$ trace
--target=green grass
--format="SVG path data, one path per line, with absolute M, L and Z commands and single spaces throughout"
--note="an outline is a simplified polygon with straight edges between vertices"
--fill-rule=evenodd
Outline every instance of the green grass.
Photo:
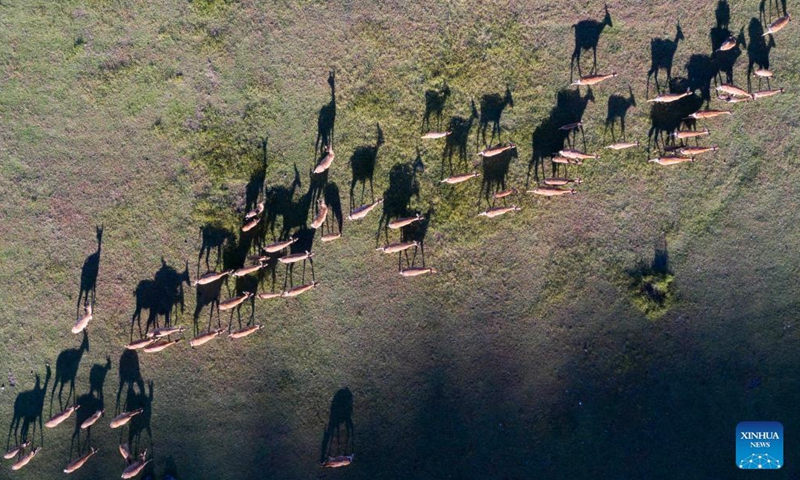
M 240 343 L 220 339 L 195 351 L 182 344 L 160 355 L 140 355 L 142 378 L 154 381 L 151 450 L 158 479 L 173 461 L 180 478 L 317 478 L 321 439 L 334 393 L 347 385 L 354 394 L 356 461 L 349 469 L 323 474 L 332 478 L 528 478 L 535 467 L 549 478 L 615 477 L 686 478 L 735 477 L 726 443 L 735 424 L 745 418 L 779 418 L 790 432 L 799 419 L 784 406 L 800 389 L 795 373 L 798 242 L 795 114 L 798 62 L 795 25 L 778 34 L 769 62 L 786 94 L 736 107 L 733 117 L 708 122 L 719 152 L 693 164 L 666 169 L 649 163 L 643 149 L 608 154 L 569 173 L 583 179 L 578 195 L 550 200 L 520 195 L 521 211 L 490 221 L 479 216 L 479 182 L 440 186 L 442 144 L 419 141 L 425 91 L 447 83 L 452 91 L 442 117 L 469 116 L 470 100 L 511 89 L 515 104 L 502 115 L 503 139 L 517 142 L 519 156 L 511 163 L 508 184 L 524 189 L 533 131 L 551 113 L 557 91 L 568 84 L 575 21 L 603 17 L 602 1 L 577 4 L 462 2 L 404 3 L 222 0 L 10 2 L 0 4 L 0 192 L 0 375 L 11 369 L 20 383 L 0 394 L 0 427 L 10 425 L 16 394 L 33 387 L 32 370 L 44 375 L 44 364 L 81 342 L 71 334 L 83 260 L 96 249 L 95 225 L 105 227 L 89 353 L 84 354 L 75 383 L 79 394 L 88 392 L 90 365 L 113 359 L 104 392 L 107 409 L 115 406 L 120 354 L 129 337 L 136 285 L 152 277 L 164 263 L 197 276 L 200 226 L 209 223 L 239 231 L 247 181 L 261 160 L 261 142 L 267 138 L 266 188 L 290 185 L 296 166 L 302 181 L 295 198 L 308 191 L 319 108 L 330 101 L 327 73 L 336 68 L 335 160 L 328 179 L 339 187 L 345 216 L 349 211 L 350 157 L 358 146 L 375 144 L 376 123 L 384 132 L 373 183 L 376 197 L 388 189 L 390 168 L 420 158 L 426 167 L 410 209 L 434 212 L 425 242 L 425 261 L 441 273 L 411 280 L 397 276 L 397 257 L 375 253 L 379 210 L 360 222 L 345 222 L 341 241 L 314 244 L 317 290 L 295 300 L 258 301 L 253 318 L 267 328 Z M 609 4 L 614 26 L 604 31 L 598 51 L 599 71 L 621 74 L 596 88 L 583 118 L 588 151 L 602 151 L 608 96 L 633 90 L 637 105 L 626 118 L 628 138 L 646 143 L 650 123 L 645 91 L 650 37 L 673 36 L 676 9 L 697 11 L 680 19 L 684 34 L 675 58 L 674 76 L 682 75 L 691 53 L 708 53 L 715 5 L 680 2 L 661 5 Z M 666 235 L 670 266 L 668 302 L 654 310 L 630 292 L 631 271 L 652 258 L 655 242 Z M 44 450 L 26 469 L 12 474 L 6 461 L 0 468 L 0 478 L 57 478 L 69 459 L 73 423 L 45 432 Z M 88 478 L 119 475 L 125 464 L 115 452 L 120 433 L 100 424 L 91 439 L 102 451 L 76 475 Z M 693 469 L 672 463 L 688 440 L 675 432 L 684 427 L 707 433 L 691 447 L 707 460 Z M 732 3 L 731 31 L 758 17 L 758 1 Z M 186 284 L 185 309 L 175 321 L 190 328 L 197 298 Z M 469 139 L 466 172 L 474 169 L 476 122 Z M 736 83 L 745 81 L 747 53 L 735 65 Z M 273 288 L 266 277 L 259 290 Z

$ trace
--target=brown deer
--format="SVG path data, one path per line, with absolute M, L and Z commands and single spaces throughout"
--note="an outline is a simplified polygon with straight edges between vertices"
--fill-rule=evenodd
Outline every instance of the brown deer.
M 734 103 L 745 102 L 750 101 L 754 99 L 752 95 L 748 95 L 747 97 L 736 97 L 729 95 L 724 96 L 720 95 L 717 98 L 728 103 Z
M 12 463 L 11 469 L 15 471 L 20 469 L 27 465 L 41 449 L 43 447 L 36 447 L 27 454 L 23 455 L 13 464 Z
M 90 302 L 85 305 L 85 313 L 77 321 L 71 330 L 73 334 L 77 334 L 83 331 L 87 327 L 89 323 L 92 319 L 92 306 Z
M 708 119 L 723 115 L 732 115 L 733 111 L 719 110 L 708 109 L 706 110 L 701 110 L 691 114 L 686 118 L 701 119 Z
M 564 131 L 570 131 L 580 129 L 582 128 L 583 124 L 582 122 L 576 122 L 574 123 L 570 123 L 563 126 L 559 127 L 559 130 Z
M 223 329 L 218 329 L 205 333 L 201 334 L 197 336 L 190 340 L 190 347 L 197 347 L 202 345 L 223 334 L 225 330 Z
M 486 158 L 490 158 L 498 155 L 506 151 L 516 149 L 516 144 L 509 144 L 509 145 L 490 148 L 484 149 L 476 154 L 480 156 Z
M 556 164 L 577 165 L 582 165 L 583 163 L 581 160 L 568 158 L 563 156 L 554 156 L 551 161 Z
M 412 267 L 400 270 L 400 275 L 404 277 L 414 277 L 426 274 L 434 274 L 439 272 L 435 268 L 429 267 Z
M 468 174 L 457 175 L 446 178 L 440 181 L 440 183 L 455 184 L 461 183 L 476 177 L 480 176 L 480 173 L 476 172 Z
M 606 149 L 621 150 L 636 147 L 640 145 L 638 141 L 635 142 L 620 142 L 609 145 L 604 148 L 608 148 Z
M 312 258 L 315 253 L 307 251 L 303 252 L 287 255 L 278 259 L 281 263 L 288 264 L 294 263 L 306 260 Z
M 179 338 L 171 341 L 164 340 L 160 340 L 156 341 L 144 348 L 144 353 L 156 353 L 162 351 L 167 348 L 183 340 Z
M 571 194 L 576 194 L 575 189 L 563 189 L 555 187 L 546 187 L 538 187 L 528 191 L 528 193 L 532 193 L 538 195 L 549 197 Z
M 652 99 L 647 100 L 647 102 L 652 103 L 671 103 L 679 100 L 688 96 L 692 95 L 692 90 L 687 88 L 686 92 L 682 93 L 674 94 L 662 94 Z
M 709 129 L 705 127 L 705 129 L 697 131 L 698 130 L 677 130 L 670 135 L 678 139 L 686 139 L 709 135 L 710 133 Z
M 312 229 L 317 229 L 321 227 L 324 223 L 327 217 L 329 209 L 322 197 L 318 202 L 318 212 L 316 216 L 310 225 Z
M 129 445 L 130 444 L 126 443 L 124 444 L 120 444 L 119 447 L 119 451 L 122 456 L 125 460 L 125 461 L 129 463 L 132 461 L 133 457 L 130 451 Z
M 135 350 L 144 348 L 154 342 L 154 338 L 144 338 L 142 339 L 136 340 L 128 344 L 125 348 L 129 350 Z
M 232 274 L 235 277 L 243 277 L 251 273 L 257 272 L 257 271 L 266 266 L 264 263 L 261 263 L 254 265 L 240 268 L 234 271 Z
M 45 423 L 45 427 L 49 428 L 53 428 L 64 422 L 68 418 L 72 415 L 72 413 L 80 407 L 79 405 L 74 405 L 69 407 L 68 407 L 63 411 L 57 414 L 52 417 Z
M 258 325 L 249 326 L 233 332 L 229 334 L 229 338 L 236 339 L 243 338 L 252 334 L 264 327 L 262 324 L 256 324 Z
M 582 183 L 582 180 L 579 178 L 571 179 L 567 178 L 563 178 L 553 177 L 555 178 L 544 179 L 544 184 L 548 186 L 564 186 L 571 183 L 578 185 Z
M 311 283 L 292 288 L 284 292 L 281 296 L 285 298 L 290 298 L 295 297 L 312 289 L 317 287 L 321 282 L 312 281 Z
M 82 429 L 87 429 L 99 420 L 104 414 L 104 409 L 98 410 L 82 423 L 80 427 Z
M 88 453 L 79 458 L 74 461 L 69 463 L 63 471 L 68 474 L 74 472 L 80 468 L 94 455 L 99 451 L 91 446 Z
M 297 241 L 299 237 L 292 237 L 290 239 L 273 243 L 262 248 L 265 253 L 275 253 L 280 251 L 288 247 Z
M 571 84 L 571 86 L 592 86 L 600 83 L 608 79 L 616 77 L 618 74 L 614 72 L 606 75 L 590 75 L 581 77 L 576 81 Z
M 494 193 L 492 196 L 493 199 L 502 199 L 512 195 L 516 195 L 519 191 L 515 188 L 510 188 L 512 189 L 509 189 Z
M 479 213 L 478 216 L 484 216 L 488 218 L 494 218 L 505 214 L 512 211 L 518 211 L 522 208 L 515 205 L 513 205 L 509 207 L 498 207 L 490 208 L 485 211 Z
M 754 76 L 762 78 L 769 78 L 773 77 L 773 72 L 767 69 L 756 69 L 753 74 Z
M 242 232 L 247 232 L 251 230 L 257 226 L 260 221 L 260 217 L 255 217 L 245 223 L 242 227 Z
M 12 458 L 23 452 L 25 448 L 29 447 L 31 443 L 30 441 L 27 441 L 11 448 L 4 453 L 3 458 L 7 460 Z
M 673 156 L 663 156 L 665 157 L 660 157 L 649 160 L 648 162 L 657 163 L 663 166 L 667 166 L 674 165 L 687 162 L 695 162 L 695 157 Z
M 320 174 L 324 172 L 329 169 L 333 162 L 335 157 L 335 155 L 332 148 L 329 145 L 326 149 L 326 154 L 323 158 L 314 169 L 313 173 Z
M 138 460 L 130 464 L 123 472 L 121 478 L 124 479 L 128 479 L 136 477 L 152 459 L 145 461 L 146 451 L 144 453 L 140 454 Z
M 218 307 L 220 311 L 224 311 L 232 309 L 238 306 L 254 295 L 252 292 L 243 292 L 243 294 L 238 296 L 233 297 L 220 302 L 219 301 Z
M 430 132 L 425 134 L 421 136 L 421 139 L 436 139 L 443 138 L 448 136 L 453 132 L 449 131 L 444 131 L 446 132 Z
M 110 428 L 115 429 L 125 425 L 135 416 L 141 414 L 144 410 L 143 408 L 139 408 L 132 411 L 124 412 L 117 416 L 112 420 L 110 424 Z
M 338 233 L 331 233 L 325 234 L 321 237 L 321 241 L 324 242 L 330 242 L 338 239 L 342 236 L 341 232 L 336 232 Z
M 259 203 L 258 203 L 254 209 L 247 212 L 245 216 L 245 220 L 249 220 L 259 215 L 264 212 L 265 207 L 265 203 L 263 201 Z
M 146 336 L 149 338 L 159 338 L 168 336 L 174 334 L 178 333 L 182 333 L 185 331 L 185 327 L 181 326 L 174 326 L 172 327 L 163 327 L 147 332 Z
M 579 160 L 596 159 L 600 158 L 599 155 L 586 154 L 577 150 L 571 149 L 564 149 L 559 151 L 560 155 L 569 159 L 575 160 Z
M 363 205 L 357 208 L 350 213 L 347 217 L 348 220 L 356 220 L 365 218 L 367 214 L 374 210 L 377 206 L 383 203 L 383 198 L 380 198 L 374 202 L 370 204 Z
M 717 51 L 718 52 L 723 51 L 727 51 L 731 50 L 736 47 L 737 43 L 737 38 L 731 35 L 721 44 Z
M 259 299 L 270 299 L 277 298 L 281 297 L 282 293 L 283 292 L 274 292 L 276 293 L 264 292 L 266 293 L 261 293 L 257 295 L 258 300 Z
M 417 215 L 410 217 L 399 218 L 391 221 L 388 224 L 388 228 L 395 229 L 399 229 L 419 221 L 424 220 L 424 216 L 421 214 L 417 214 Z
M 388 254 L 394 253 L 398 253 L 404 251 L 413 247 L 417 247 L 420 245 L 418 241 L 410 241 L 408 242 L 397 242 L 376 248 L 376 251 L 381 251 Z
M 218 280 L 223 278 L 228 275 L 232 274 L 235 271 L 232 269 L 230 270 L 218 273 L 216 272 L 209 272 L 203 275 L 203 276 L 192 282 L 192 286 L 203 285 L 212 283 Z
M 347 455 L 331 457 L 328 457 L 328 459 L 322 463 L 322 468 L 337 468 L 347 466 L 351 464 L 354 458 L 354 454 L 350 454 L 352 455 Z
M 791 15 L 787 14 L 783 17 L 780 17 L 769 25 L 766 32 L 761 36 L 765 36 L 776 33 L 782 29 L 787 26 L 791 19 Z
M 716 87 L 717 90 L 728 94 L 734 96 L 749 97 L 753 96 L 750 93 L 734 85 L 730 84 L 722 84 Z
M 678 149 L 679 155 L 691 157 L 704 153 L 710 152 L 714 152 L 718 150 L 718 146 L 704 147 L 697 146 L 693 147 L 682 147 Z
M 779 94 L 784 92 L 784 88 L 781 88 L 777 89 L 767 90 L 755 92 L 753 94 L 753 98 L 756 99 L 768 97 Z

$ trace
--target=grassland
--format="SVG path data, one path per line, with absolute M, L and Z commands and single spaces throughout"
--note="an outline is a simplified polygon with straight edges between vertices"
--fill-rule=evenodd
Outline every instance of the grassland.
M 156 479 L 169 469 L 182 478 L 676 478 L 736 478 L 732 435 L 739 420 L 778 420 L 795 433 L 800 419 L 791 406 L 799 394 L 796 321 L 800 240 L 798 218 L 797 121 L 798 37 L 794 23 L 778 35 L 769 61 L 786 93 L 756 104 L 739 104 L 733 117 L 708 124 L 721 151 L 707 159 L 667 170 L 647 163 L 642 149 L 586 162 L 578 195 L 549 201 L 524 197 L 522 211 L 490 222 L 478 217 L 479 184 L 441 187 L 441 145 L 418 141 L 426 91 L 447 82 L 451 91 L 443 116 L 470 116 L 470 100 L 511 89 L 515 103 L 502 116 L 503 137 L 520 145 L 507 182 L 521 187 L 526 183 L 532 133 L 552 112 L 558 90 L 568 85 L 574 22 L 603 16 L 603 2 L 453 2 L 179 1 L 95 0 L 55 2 L 4 0 L 0 4 L 0 333 L 0 373 L 13 372 L 18 386 L 0 392 L 0 426 L 12 425 L 15 398 L 64 350 L 80 346 L 72 333 L 84 260 L 97 249 L 95 226 L 104 226 L 94 318 L 75 382 L 78 395 L 89 391 L 91 365 L 113 361 L 104 388 L 106 408 L 115 407 L 122 345 L 129 342 L 136 287 L 166 264 L 194 278 L 201 269 L 199 228 L 210 221 L 232 228 L 240 219 L 247 184 L 262 159 L 261 144 L 267 138 L 266 187 L 289 187 L 297 167 L 302 195 L 309 187 L 319 109 L 330 101 L 328 72 L 336 68 L 335 162 L 330 174 L 347 212 L 351 176 L 347 161 L 358 146 L 375 144 L 377 123 L 384 132 L 373 181 L 376 197 L 389 188 L 389 173 L 395 164 L 425 163 L 411 209 L 433 213 L 425 242 L 425 261 L 441 273 L 414 280 L 399 278 L 396 261 L 374 252 L 379 214 L 345 226 L 342 241 L 314 244 L 317 290 L 298 300 L 256 303 L 254 319 L 267 327 L 241 344 L 221 340 L 195 351 L 182 344 L 160 355 L 140 355 L 141 376 L 153 384 L 151 440 L 145 432 L 139 445 L 153 451 Z M 711 53 L 708 32 L 715 25 L 714 2 L 610 2 L 613 26 L 603 31 L 598 50 L 598 70 L 621 74 L 598 87 L 582 118 L 589 150 L 600 151 L 609 95 L 633 92 L 638 106 L 627 113 L 627 137 L 646 143 L 650 122 L 645 90 L 652 37 L 672 38 L 678 16 L 686 39 L 677 46 L 673 75 L 681 77 L 692 53 Z M 346 385 L 353 392 L 356 462 L 346 470 L 321 473 L 317 461 L 333 395 Z M 650 321 L 630 300 L 631 271 L 650 262 L 665 241 L 676 296 L 665 315 Z M 3 462 L 0 478 L 58 478 L 71 456 L 72 424 L 44 432 L 44 449 L 27 468 L 13 474 Z M 114 449 L 124 434 L 96 426 L 91 442 L 102 449 L 75 477 L 111 478 L 126 466 Z M 736 33 L 759 14 L 758 1 L 731 4 L 730 29 Z M 193 289 L 185 285 L 185 309 L 172 319 L 191 328 L 196 301 Z M 781 478 L 796 478 L 798 456 L 789 450 Z M 745 81 L 747 51 L 734 67 L 737 83 Z M 45 398 L 44 420 L 50 415 L 52 379 Z M 476 150 L 474 127 L 468 145 L 470 162 Z

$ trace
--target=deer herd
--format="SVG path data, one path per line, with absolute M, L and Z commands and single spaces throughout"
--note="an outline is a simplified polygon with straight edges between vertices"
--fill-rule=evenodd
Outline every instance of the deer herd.
M 668 152 L 648 161 L 665 167 L 695 161 L 697 156 L 719 150 L 716 146 L 684 145 L 683 141 L 708 136 L 709 128 L 682 130 L 678 128 L 668 134 L 671 138 L 681 141 L 681 145 L 671 147 Z M 228 276 L 243 277 L 257 272 L 266 266 L 271 257 L 291 247 L 299 238 L 295 236 L 263 247 L 262 254 L 252 257 L 253 264 L 219 272 L 211 271 L 193 281 L 192 286 L 203 286 L 224 280 Z M 132 341 L 124 348 L 149 353 L 160 352 L 180 342 L 181 338 L 172 339 L 173 335 L 184 334 L 185 326 L 167 326 L 148 331 L 145 338 Z M 261 300 L 296 297 L 316 288 L 321 283 L 313 281 L 279 292 L 247 292 L 218 302 L 219 311 L 232 310 L 253 297 Z M 542 183 L 526 192 L 550 198 L 576 194 L 575 186 L 582 184 L 580 178 L 554 177 L 542 179 Z M 719 99 L 728 103 L 756 100 L 782 93 L 783 88 L 749 92 L 732 84 L 721 84 L 715 88 L 720 92 Z M 240 339 L 253 334 L 264 328 L 261 324 L 251 325 L 232 332 L 232 324 L 227 328 L 218 328 L 200 334 L 188 341 L 192 348 L 199 347 L 226 333 L 230 339 Z M 29 464 L 42 447 L 31 448 L 31 441 L 24 442 L 5 451 L 3 459 L 15 460 L 10 469 L 18 470 Z M 127 465 L 120 478 L 132 478 L 138 475 L 152 459 L 146 460 L 147 450 L 136 456 L 132 455 L 127 444 L 119 445 L 119 450 Z M 582 152 L 573 148 L 565 148 L 552 154 L 553 165 L 581 165 L 583 161 L 600 159 L 599 155 Z M 250 231 L 260 223 L 265 209 L 265 202 L 261 202 L 243 216 L 242 232 Z M 485 160 L 516 151 L 516 145 L 509 143 L 487 147 L 476 154 Z M 618 76 L 616 71 L 606 75 L 594 74 L 581 77 L 570 85 L 577 87 L 594 86 Z M 386 254 L 400 253 L 420 246 L 420 242 L 415 240 L 390 243 L 375 249 Z M 351 221 L 362 220 L 385 201 L 380 199 L 353 209 L 346 218 Z M 84 310 L 70 331 L 75 334 L 82 333 L 93 319 L 92 304 L 87 302 Z M 690 88 L 685 92 L 660 94 L 647 101 L 651 103 L 673 104 L 694 93 Z M 317 212 L 310 225 L 312 229 L 319 229 L 325 222 L 331 212 L 323 197 L 317 203 Z M 333 166 L 335 155 L 330 144 L 324 147 L 324 156 L 313 169 L 314 174 L 324 173 Z M 398 230 L 425 220 L 422 213 L 407 217 L 393 219 L 386 224 L 389 229 Z M 701 109 L 691 114 L 685 120 L 703 120 L 733 114 L 730 110 Z M 79 406 L 73 405 L 51 417 L 44 425 L 48 428 L 56 428 L 72 416 Z M 313 259 L 315 253 L 306 251 L 277 256 L 278 262 L 288 265 Z M 521 210 L 520 206 L 513 204 L 509 206 L 492 207 L 477 214 L 482 217 L 493 218 Z M 121 413 L 111 420 L 110 429 L 120 428 L 142 413 L 142 408 Z M 91 446 L 87 453 L 71 462 L 64 469 L 64 473 L 73 473 L 85 464 L 99 451 Z M 441 184 L 458 185 L 480 176 L 477 171 L 449 176 L 441 180 Z M 411 277 L 436 273 L 436 268 L 411 266 L 400 270 L 401 277 Z M 333 468 L 351 465 L 354 455 L 331 457 L 322 463 L 322 467 Z M 792 17 L 787 14 L 769 25 L 764 36 L 773 35 L 788 25 Z M 89 429 L 104 415 L 104 410 L 98 410 L 81 423 L 80 429 Z M 614 143 L 604 148 L 613 150 L 621 150 L 639 147 L 639 141 Z M 431 131 L 422 135 L 421 140 L 446 139 L 452 132 Z M 492 194 L 494 200 L 505 199 L 520 193 L 515 187 Z M 720 45 L 718 52 L 736 48 L 737 40 L 732 36 Z M 584 128 L 580 121 L 558 127 L 560 131 L 572 132 Z M 760 78 L 771 78 L 774 72 L 766 69 L 757 69 L 753 74 Z M 322 235 L 322 241 L 332 241 L 342 237 L 340 233 Z

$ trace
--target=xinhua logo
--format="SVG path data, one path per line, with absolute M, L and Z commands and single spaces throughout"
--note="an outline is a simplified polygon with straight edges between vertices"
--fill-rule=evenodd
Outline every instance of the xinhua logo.
M 784 432 L 781 422 L 759 421 L 741 422 L 736 426 L 736 456 L 738 469 L 778 469 L 782 467 L 784 458 L 783 452 Z

